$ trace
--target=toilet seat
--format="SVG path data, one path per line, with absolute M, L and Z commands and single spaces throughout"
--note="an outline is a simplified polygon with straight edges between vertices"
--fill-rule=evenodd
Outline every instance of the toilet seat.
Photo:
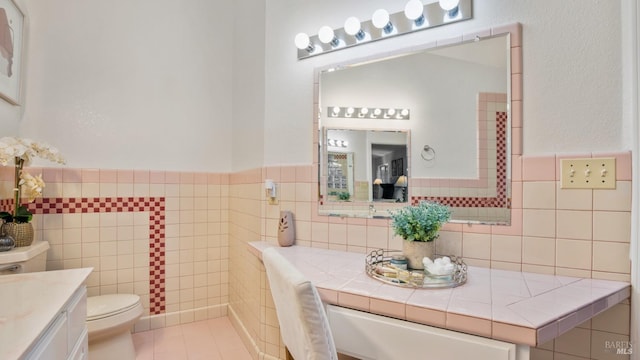
M 140 298 L 138 295 L 130 294 L 110 294 L 108 295 L 91 296 L 87 297 L 87 321 L 92 321 L 114 316 L 128 311 L 140 305 Z

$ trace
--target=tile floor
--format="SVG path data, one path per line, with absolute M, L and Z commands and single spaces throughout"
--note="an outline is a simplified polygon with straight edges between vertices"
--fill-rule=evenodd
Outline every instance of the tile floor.
M 227 317 L 213 319 L 137 333 L 133 334 L 133 339 L 137 354 L 136 360 L 196 360 L 200 359 L 219 360 L 252 360 L 250 354 L 242 342 L 235 329 Z

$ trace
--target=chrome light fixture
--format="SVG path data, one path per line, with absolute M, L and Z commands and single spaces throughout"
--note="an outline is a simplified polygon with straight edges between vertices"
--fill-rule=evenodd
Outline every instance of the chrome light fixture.
M 400 109 L 396 108 L 376 108 L 372 111 L 366 107 L 341 107 L 335 106 L 333 107 L 328 107 L 327 110 L 328 117 L 333 118 L 344 118 L 367 119 L 375 119 L 400 120 L 410 120 L 410 110 L 405 108 Z
M 421 0 L 408 0 L 403 11 L 391 14 L 385 9 L 375 10 L 370 21 L 362 21 L 355 17 L 347 17 L 343 28 L 333 29 L 328 26 L 323 26 L 316 35 L 311 37 L 304 33 L 299 33 L 295 38 L 295 44 L 297 48 L 297 56 L 298 60 L 370 42 L 457 22 L 471 19 L 473 0 L 442 0 L 424 5 Z

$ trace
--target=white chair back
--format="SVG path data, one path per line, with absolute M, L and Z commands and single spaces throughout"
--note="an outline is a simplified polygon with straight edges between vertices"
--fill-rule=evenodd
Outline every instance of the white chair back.
M 305 276 L 280 254 L 276 248 L 268 248 L 263 251 L 262 256 L 276 309 L 282 340 L 295 360 L 333 360 L 338 358 L 333 338 L 324 307 L 316 288 Z

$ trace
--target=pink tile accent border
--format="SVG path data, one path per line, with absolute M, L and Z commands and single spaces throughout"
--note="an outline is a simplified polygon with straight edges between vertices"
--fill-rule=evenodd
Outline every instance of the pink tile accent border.
M 38 198 L 32 203 L 28 203 L 28 209 L 34 214 L 63 214 L 117 212 L 149 212 L 149 281 L 150 303 L 150 314 L 154 315 L 164 313 L 166 309 L 165 286 L 165 197 L 113 197 L 97 198 Z M 12 211 L 14 199 L 1 199 L 0 204 L 1 211 Z

